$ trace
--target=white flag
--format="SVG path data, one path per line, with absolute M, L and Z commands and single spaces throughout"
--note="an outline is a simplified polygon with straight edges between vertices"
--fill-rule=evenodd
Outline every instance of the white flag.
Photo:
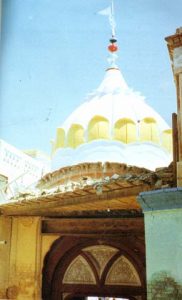
M 112 15 L 111 8 L 110 6 L 106 8 L 105 9 L 98 12 L 98 14 L 109 16 L 111 16 Z
M 106 8 L 105 9 L 98 12 L 98 14 L 108 16 L 110 25 L 111 25 L 112 33 L 113 36 L 115 36 L 115 32 L 116 24 L 114 19 L 113 10 L 113 5 L 112 7 L 110 6 Z

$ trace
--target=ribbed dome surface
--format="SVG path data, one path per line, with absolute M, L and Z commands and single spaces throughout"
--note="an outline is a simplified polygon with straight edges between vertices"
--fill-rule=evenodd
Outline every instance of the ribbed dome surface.
M 155 119 L 158 125 L 159 130 L 162 131 L 169 128 L 166 122 L 162 119 L 160 115 L 152 109 L 149 105 L 145 103 L 145 98 L 138 93 L 129 88 L 122 75 L 119 69 L 113 68 L 107 70 L 104 78 L 102 82 L 95 92 L 91 94 L 89 99 L 75 110 L 66 120 L 61 127 L 67 131 L 72 124 L 81 124 L 85 128 L 87 127 L 89 122 L 95 115 L 99 115 L 105 117 L 112 125 L 118 120 L 123 118 L 127 118 L 137 122 L 145 118 L 151 118 Z
M 159 114 L 145 102 L 145 98 L 140 93 L 136 92 L 129 88 L 118 68 L 111 68 L 106 71 L 104 79 L 100 85 L 89 97 L 84 103 L 77 108 L 57 130 L 57 134 L 56 139 L 53 145 L 53 169 L 57 169 L 65 166 L 77 164 L 81 162 L 116 162 L 143 167 L 153 170 L 158 167 L 163 167 L 168 165 L 171 161 L 171 130 L 167 124 Z

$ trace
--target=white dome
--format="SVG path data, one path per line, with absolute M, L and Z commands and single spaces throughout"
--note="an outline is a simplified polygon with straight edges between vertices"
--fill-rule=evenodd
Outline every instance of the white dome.
M 139 93 L 132 90 L 126 83 L 119 69 L 115 68 L 111 68 L 106 71 L 104 79 L 100 85 L 83 104 L 78 107 L 67 119 L 59 129 L 53 150 L 54 154 L 52 162 L 53 169 L 55 169 L 84 162 L 116 162 L 143 167 L 153 170 L 158 167 L 168 166 L 172 159 L 171 154 L 165 149 L 163 141 L 171 146 L 171 135 L 170 128 L 160 115 L 145 102 L 145 98 Z M 94 118 L 100 118 L 101 128 L 94 124 L 90 125 Z M 129 120 L 129 125 L 117 127 L 121 120 Z M 122 135 L 125 130 L 125 135 L 130 133 L 130 138 L 124 142 Z M 93 130 L 103 132 L 93 138 Z M 73 144 L 77 137 L 80 142 Z M 147 139 L 147 135 L 151 135 L 151 139 Z M 76 128 L 77 132 L 71 129 Z M 92 134 L 90 138 L 90 131 L 92 131 Z M 162 135 L 167 132 L 167 136 Z
M 160 132 L 169 128 L 166 122 L 162 119 L 160 115 L 152 109 L 149 105 L 145 103 L 145 99 L 140 93 L 136 92 L 129 88 L 122 75 L 119 69 L 113 68 L 107 70 L 104 79 L 100 85 L 94 93 L 90 97 L 87 101 L 78 107 L 66 120 L 61 127 L 67 131 L 72 124 L 79 124 L 86 128 L 87 128 L 89 122 L 95 115 L 99 115 L 104 117 L 111 123 L 109 124 L 114 124 L 118 120 L 123 118 L 127 118 L 137 122 L 144 119 L 149 117 L 155 119 L 158 125 Z

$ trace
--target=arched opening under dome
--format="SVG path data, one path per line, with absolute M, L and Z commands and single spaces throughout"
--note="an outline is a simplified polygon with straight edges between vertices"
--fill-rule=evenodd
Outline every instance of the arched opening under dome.
M 67 146 L 72 148 L 76 148 L 77 147 L 83 143 L 84 143 L 84 128 L 79 124 L 72 124 L 72 125 L 69 130 L 67 136 Z
M 63 128 L 57 128 L 56 135 L 56 139 L 53 145 L 53 154 L 57 149 L 65 147 L 65 132 Z
M 156 120 L 153 118 L 147 117 L 149 118 L 144 118 L 140 123 L 140 134 L 139 132 L 140 140 L 143 141 L 151 141 L 149 142 L 159 143 L 159 132 Z
M 162 146 L 166 149 L 171 153 L 172 151 L 172 129 L 166 129 L 168 130 L 164 130 L 162 133 Z
M 98 116 L 94 116 L 90 121 L 88 125 L 88 141 L 90 141 L 98 139 L 109 139 L 110 135 L 109 134 L 109 121 L 105 118 L 101 116 L 97 115 Z
M 136 127 L 136 125 L 134 121 L 130 119 L 126 118 L 124 118 L 117 121 L 114 126 L 114 134 L 113 138 L 116 140 L 122 141 L 122 142 L 127 144 L 128 143 L 135 142 L 137 138 Z

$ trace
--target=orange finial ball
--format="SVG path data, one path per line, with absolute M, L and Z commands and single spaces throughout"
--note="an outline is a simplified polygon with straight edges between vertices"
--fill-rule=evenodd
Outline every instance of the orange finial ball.
M 116 45 L 113 43 L 108 46 L 108 50 L 111 52 L 116 52 L 118 49 L 117 45 Z

